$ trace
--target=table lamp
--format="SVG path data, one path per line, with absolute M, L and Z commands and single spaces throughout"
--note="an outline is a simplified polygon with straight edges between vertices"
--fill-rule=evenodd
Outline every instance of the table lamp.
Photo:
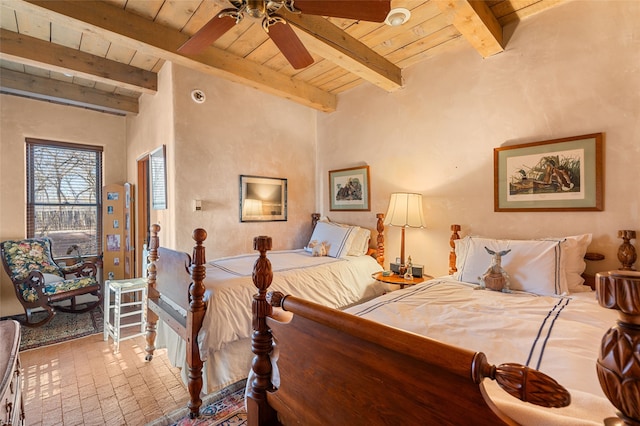
M 384 225 L 402 227 L 401 240 L 400 264 L 404 267 L 405 261 L 405 228 L 409 227 L 414 228 L 425 228 L 423 213 L 422 200 L 422 195 L 415 193 L 392 193 L 391 196 L 388 209 L 384 221 Z

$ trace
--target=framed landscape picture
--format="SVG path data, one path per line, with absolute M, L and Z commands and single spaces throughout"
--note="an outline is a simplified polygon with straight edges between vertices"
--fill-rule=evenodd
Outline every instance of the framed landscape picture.
M 240 175 L 240 218 L 241 222 L 267 221 L 287 221 L 287 179 Z
M 573 137 L 502 147 L 494 149 L 494 210 L 498 212 L 513 211 L 600 211 L 604 209 L 603 202 L 603 134 L 598 133 Z
M 351 168 L 329 171 L 330 211 L 370 211 L 370 189 L 369 182 L 370 178 L 369 171 L 369 166 L 363 166 Z

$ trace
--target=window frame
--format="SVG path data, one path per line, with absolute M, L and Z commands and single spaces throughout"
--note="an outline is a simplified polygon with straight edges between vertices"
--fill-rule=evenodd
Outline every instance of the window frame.
M 99 257 L 102 250 L 102 195 L 103 153 L 104 150 L 102 146 L 64 142 L 30 138 L 25 138 L 26 160 L 26 206 L 27 238 L 31 238 L 35 237 L 36 225 L 36 207 L 46 205 L 61 206 L 70 205 L 67 203 L 48 203 L 36 202 L 35 197 L 35 147 L 46 147 L 56 149 L 62 149 L 78 151 L 88 151 L 96 154 L 95 186 L 95 203 L 85 203 L 73 204 L 79 206 L 89 206 L 96 209 L 96 253 L 83 253 L 82 257 Z M 64 258 L 64 256 L 53 256 L 57 258 Z

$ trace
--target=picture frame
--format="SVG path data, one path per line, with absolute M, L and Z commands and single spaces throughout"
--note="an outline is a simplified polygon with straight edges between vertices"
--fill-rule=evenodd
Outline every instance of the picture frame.
M 335 170 L 329 171 L 329 181 L 330 211 L 370 211 L 370 170 L 368 165 L 364 166 Z
M 121 244 L 120 235 L 118 234 L 107 234 L 107 251 L 116 251 L 116 252 L 120 251 Z
M 152 151 L 149 156 L 150 179 L 151 197 L 151 201 L 152 209 L 157 210 L 162 210 L 167 209 L 166 171 L 166 149 L 164 144 L 162 146 Z
M 604 133 L 594 133 L 579 136 L 494 148 L 494 208 L 495 212 L 536 211 L 544 212 L 553 211 L 602 211 L 604 207 L 603 156 Z
M 239 205 L 240 217 L 241 222 L 287 221 L 287 179 L 244 175 L 240 175 L 240 201 Z

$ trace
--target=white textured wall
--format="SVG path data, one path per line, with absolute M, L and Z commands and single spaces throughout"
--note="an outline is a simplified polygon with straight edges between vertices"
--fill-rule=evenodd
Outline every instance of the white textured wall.
M 0 95 L 0 241 L 25 238 L 26 234 L 26 172 L 25 141 L 26 137 L 103 146 L 104 183 L 124 183 L 126 175 L 125 121 L 123 117 L 91 111 L 85 109 L 58 105 L 51 103 L 6 95 Z M 17 300 L 13 287 L 6 273 L 3 270 L 0 274 L 0 317 L 14 314 L 23 313 L 22 307 Z
M 595 271 L 619 267 L 616 252 L 621 240 L 617 239 L 617 229 L 640 229 L 640 189 L 639 185 L 640 140 L 640 1 L 574 1 L 551 9 L 506 29 L 511 36 L 504 53 L 485 59 L 463 42 L 460 47 L 405 70 L 405 89 L 389 94 L 367 84 L 340 96 L 337 113 L 319 115 L 318 129 L 319 165 L 323 212 L 337 220 L 373 225 L 376 212 L 385 212 L 390 192 L 407 191 L 423 193 L 428 230 L 406 230 L 407 251 L 416 263 L 425 263 L 427 273 L 439 275 L 447 272 L 449 223 L 461 224 L 465 233 L 511 238 L 554 236 L 593 232 L 595 238 L 589 250 L 605 252 L 607 259 L 587 268 Z M 605 210 L 601 212 L 498 213 L 493 211 L 493 148 L 501 146 L 587 134 L 605 132 Z M 371 165 L 372 209 L 370 213 L 337 213 L 329 211 L 325 178 L 327 171 L 361 164 Z M 399 255 L 399 229 L 387 230 L 387 261 Z
M 168 210 L 152 212 L 152 223 L 161 223 L 161 244 L 190 252 L 194 244 L 191 236 L 194 229 L 200 227 L 209 232 L 206 244 L 208 259 L 253 251 L 252 242 L 256 235 L 270 235 L 273 239 L 274 249 L 299 248 L 310 235 L 310 215 L 315 209 L 316 114 L 313 110 L 253 89 L 166 63 L 159 75 L 159 90 L 155 96 L 143 96 L 139 117 L 127 119 L 128 150 L 130 158 L 137 158 L 163 144 L 167 145 Z M 241 223 L 239 219 L 239 178 L 241 174 L 288 179 L 288 220 L 283 222 Z M 205 91 L 206 103 L 197 105 L 191 98 L 191 91 L 196 88 Z M 135 165 L 132 159 L 128 166 L 130 181 L 136 183 Z M 194 199 L 202 200 L 202 211 L 194 212 Z
M 175 174 L 174 160 L 175 156 L 172 81 L 172 64 L 167 61 L 158 74 L 158 92 L 154 95 L 142 95 L 139 100 L 139 115 L 127 117 L 127 152 L 130 159 L 127 164 L 128 180 L 137 187 L 137 160 L 165 144 L 166 149 L 167 195 L 167 210 L 150 210 L 150 224 L 160 224 L 162 235 L 161 245 L 168 247 L 175 247 L 176 232 L 175 227 L 175 216 L 173 208 L 175 204 L 175 188 L 173 181 Z M 138 219 L 136 216 L 136 229 L 139 229 Z
M 254 89 L 174 66 L 173 84 L 175 119 L 175 203 L 177 247 L 188 249 L 193 246 L 191 231 L 199 226 L 207 230 L 207 259 L 253 251 L 253 237 L 266 234 L 273 238 L 274 249 L 301 248 L 311 234 L 310 215 L 315 209 L 316 111 L 280 98 L 260 92 Z M 252 175 L 288 179 L 288 220 L 284 222 L 240 222 L 239 217 L 239 175 Z M 197 104 L 191 100 L 190 92 L 197 87 L 206 93 L 206 103 Z M 193 211 L 194 199 L 202 200 L 203 211 Z

